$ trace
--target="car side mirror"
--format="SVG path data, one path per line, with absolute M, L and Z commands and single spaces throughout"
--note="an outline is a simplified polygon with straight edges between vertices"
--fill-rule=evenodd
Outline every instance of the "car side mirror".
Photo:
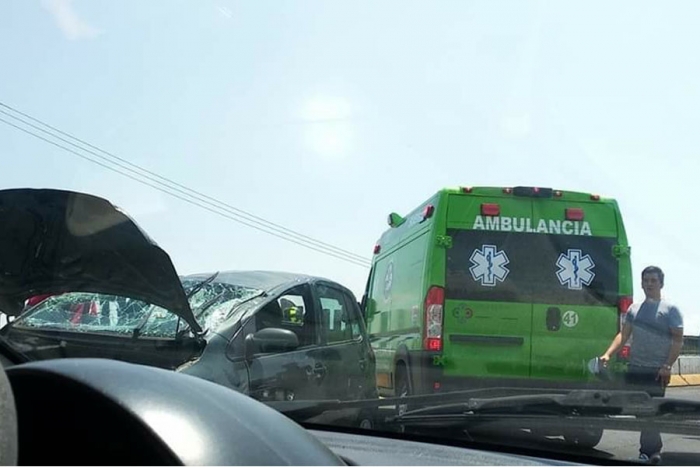
M 285 352 L 293 350 L 299 347 L 299 340 L 297 335 L 292 331 L 280 328 L 266 328 L 254 333 L 248 334 L 245 339 L 245 351 L 246 359 L 251 359 L 256 353 L 264 353 Z
M 366 323 L 370 323 L 373 319 L 375 315 L 380 314 L 375 308 L 375 301 L 369 298 L 365 295 L 360 303 L 359 302 L 361 313 Z

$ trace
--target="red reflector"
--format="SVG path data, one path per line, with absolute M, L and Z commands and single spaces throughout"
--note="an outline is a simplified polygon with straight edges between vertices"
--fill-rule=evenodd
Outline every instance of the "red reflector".
M 579 208 L 567 208 L 565 212 L 565 216 L 567 220 L 574 221 L 582 221 L 584 218 L 584 213 L 583 209 Z
M 623 314 L 627 313 L 629 309 L 633 302 L 633 298 L 628 296 L 624 296 L 626 297 L 620 297 L 618 303 L 618 309 L 621 314 Z
M 439 382 L 434 382 L 433 387 L 435 390 L 439 390 L 441 387 L 441 383 Z
M 423 219 L 425 219 L 429 218 L 433 215 L 434 211 L 434 206 L 430 204 L 426 206 L 425 207 L 423 211 Z
M 599 201 L 600 199 L 600 195 L 599 195 L 594 194 L 590 196 L 590 199 L 594 201 Z
M 511 189 L 513 188 L 504 188 L 503 191 L 505 194 L 511 194 L 513 190 Z
M 462 192 L 467 193 L 472 193 L 473 189 L 470 187 L 463 187 L 462 190 Z
M 440 351 L 442 347 L 442 339 L 438 338 L 428 338 L 427 341 L 427 346 L 428 350 L 435 351 Z
M 481 205 L 481 214 L 484 216 L 499 216 L 500 212 L 500 207 L 498 204 L 492 203 L 484 203 L 482 204 Z
M 374 246 L 374 254 L 379 254 L 381 250 L 381 246 L 378 244 Z

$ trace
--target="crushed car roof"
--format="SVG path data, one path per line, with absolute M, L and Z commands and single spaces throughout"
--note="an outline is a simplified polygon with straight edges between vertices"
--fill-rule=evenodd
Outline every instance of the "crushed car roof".
M 295 273 L 272 271 L 234 271 L 223 271 L 219 272 L 214 281 L 256 289 L 262 291 L 269 292 L 283 286 L 291 286 L 295 284 L 307 283 L 317 281 L 335 282 L 325 278 Z M 214 273 L 199 273 L 183 276 L 183 280 L 203 280 L 212 275 Z

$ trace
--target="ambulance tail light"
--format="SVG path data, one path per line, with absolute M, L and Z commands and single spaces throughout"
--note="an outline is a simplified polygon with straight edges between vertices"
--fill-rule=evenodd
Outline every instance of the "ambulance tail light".
M 618 305 L 618 309 L 620 314 L 626 314 L 633 302 L 633 298 L 630 296 L 624 296 L 619 298 Z
M 500 215 L 500 205 L 495 203 L 482 203 L 481 206 L 481 212 L 482 216 L 491 216 L 495 217 Z
M 622 329 L 626 314 L 628 312 L 629 308 L 633 302 L 632 297 L 628 296 L 624 296 L 619 298 L 618 303 L 618 318 L 619 316 L 618 325 L 618 331 Z
M 430 351 L 441 351 L 443 346 L 443 321 L 444 299 L 444 288 L 433 285 L 428 292 L 425 301 L 425 320 L 424 343 L 424 349 Z

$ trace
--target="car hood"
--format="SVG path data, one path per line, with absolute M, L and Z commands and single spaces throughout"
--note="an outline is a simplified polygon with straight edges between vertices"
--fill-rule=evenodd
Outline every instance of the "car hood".
M 49 189 L 0 189 L 0 310 L 11 315 L 20 314 L 26 299 L 39 294 L 74 292 L 89 292 L 125 296 L 162 307 L 176 314 L 189 324 L 194 332 L 202 332 L 196 321 L 176 271 L 168 255 L 126 214 L 105 199 L 82 193 Z

